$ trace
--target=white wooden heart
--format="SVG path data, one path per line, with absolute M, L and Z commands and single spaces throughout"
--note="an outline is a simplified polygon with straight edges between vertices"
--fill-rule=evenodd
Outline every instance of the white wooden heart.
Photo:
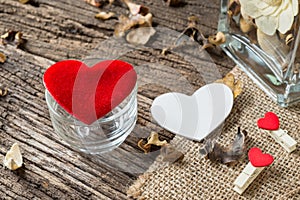
M 213 83 L 204 86 L 199 89 L 191 96 L 179 93 L 166 93 L 156 98 L 153 102 L 151 109 L 152 116 L 159 125 L 173 133 L 183 136 L 187 138 L 200 141 L 207 136 L 220 125 L 223 123 L 231 111 L 233 104 L 233 95 L 231 89 L 226 85 L 218 83 Z

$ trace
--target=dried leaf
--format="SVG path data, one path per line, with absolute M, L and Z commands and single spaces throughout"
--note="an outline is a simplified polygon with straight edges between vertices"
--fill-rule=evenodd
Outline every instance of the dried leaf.
M 246 21 L 242 16 L 240 19 L 240 28 L 243 33 L 247 33 L 253 30 L 255 27 L 251 21 L 250 23 L 247 19 Z
M 288 34 L 285 39 L 285 41 L 286 45 L 289 45 L 294 39 L 293 34 Z
M 170 163 L 181 162 L 184 158 L 184 154 L 176 149 L 176 148 L 171 145 L 167 144 L 169 145 L 165 145 L 161 148 L 160 152 L 161 150 L 161 154 L 163 158 L 163 160 L 161 161 Z
M 226 42 L 226 36 L 223 34 L 225 33 L 219 32 L 217 34 L 213 36 L 209 36 L 208 41 L 210 43 L 216 45 L 220 45 Z
M 20 32 L 10 30 L 6 33 L 0 36 L 1 40 L 0 43 L 4 45 L 9 44 L 13 45 L 14 46 L 18 47 L 23 44 L 24 44 L 25 40 L 22 37 L 22 33 Z
M 129 32 L 126 37 L 127 42 L 128 42 L 135 45 L 144 45 L 148 42 L 152 35 L 153 36 L 156 32 L 156 30 L 152 27 L 139 27 L 141 28 L 134 29 Z
M 0 97 L 5 97 L 7 95 L 8 91 L 8 89 L 6 88 L 2 88 L 4 89 L 0 88 Z
M 164 3 L 165 1 L 167 5 L 172 7 L 176 7 L 181 6 L 185 4 L 185 1 L 183 0 L 164 0 Z
M 29 2 L 31 0 L 19 0 L 20 3 L 25 4 Z
M 100 7 L 101 5 L 101 4 L 100 0 L 84 0 L 85 2 L 96 7 Z
M 136 4 L 131 2 L 132 1 L 126 0 L 124 0 L 125 5 L 126 4 L 130 11 L 131 15 L 136 15 L 140 14 L 144 16 L 148 14 L 149 12 L 149 8 L 145 6 Z
M 4 63 L 6 60 L 6 55 L 0 52 L 0 63 Z
M 144 139 L 140 139 L 138 143 L 138 147 L 144 151 L 144 153 L 148 153 L 151 152 L 152 148 L 153 145 L 157 147 L 160 147 L 168 144 L 166 140 L 161 141 L 160 142 L 158 133 L 154 132 L 151 132 L 150 136 L 147 138 L 147 142 L 144 142 Z
M 240 128 L 238 128 L 238 131 L 234 141 L 233 142 L 230 148 L 226 149 L 221 147 L 218 143 L 214 143 L 210 140 L 208 140 L 205 144 L 204 148 L 200 149 L 200 154 L 205 157 L 206 157 L 213 162 L 220 162 L 224 164 L 231 164 L 238 161 L 245 153 L 246 151 L 245 139 L 247 134 L 246 131 L 240 131 Z
M 232 73 L 228 73 L 223 79 L 220 79 L 214 82 L 218 83 L 222 83 L 228 86 L 232 91 L 234 95 L 234 99 L 235 98 L 241 94 L 242 92 L 242 82 L 239 80 L 235 80 L 234 75 Z
M 7 153 L 5 157 L 3 163 L 4 161 L 4 166 L 11 170 L 15 170 L 23 166 L 23 160 L 18 143 L 14 143 L 11 148 Z
M 138 147 L 142 150 L 143 150 L 145 154 L 149 153 L 151 149 L 151 145 L 147 145 L 144 141 L 144 139 L 140 139 L 138 143 Z
M 107 20 L 115 16 L 115 13 L 111 12 L 106 13 L 108 12 L 101 12 L 97 14 L 96 13 L 95 18 L 103 20 Z
M 148 138 L 147 140 L 148 140 L 147 144 L 149 144 L 159 146 L 163 146 L 167 144 L 168 144 L 166 140 L 161 141 L 160 142 L 158 133 L 154 132 L 151 132 L 151 134 Z
M 151 27 L 152 25 L 152 15 L 153 14 L 149 13 L 145 16 L 139 14 L 135 16 L 129 17 L 122 15 L 119 18 L 119 23 L 116 25 L 115 30 L 114 32 L 115 36 L 120 37 L 124 36 L 126 31 L 127 31 L 134 27 L 138 26 L 147 27 Z

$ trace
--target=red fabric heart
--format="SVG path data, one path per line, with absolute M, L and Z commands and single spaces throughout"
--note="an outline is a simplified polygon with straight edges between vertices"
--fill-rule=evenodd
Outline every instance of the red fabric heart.
M 74 60 L 67 60 L 58 62 L 47 69 L 44 75 L 44 83 L 46 88 L 59 105 L 65 109 L 69 113 L 81 121 L 87 124 L 91 124 L 98 119 L 104 116 L 122 102 L 132 91 L 135 86 L 137 77 L 136 73 L 131 64 L 118 60 L 108 60 L 97 63 L 93 67 L 89 67 L 80 61 Z
M 264 117 L 264 118 L 259 119 L 257 122 L 258 127 L 263 129 L 270 130 L 277 130 L 279 129 L 279 125 L 280 125 L 278 116 L 275 113 L 271 112 L 267 112 Z
M 251 163 L 254 167 L 264 167 L 268 166 L 272 164 L 274 160 L 273 156 L 269 154 L 263 154 L 261 150 L 258 148 L 254 147 L 250 149 L 248 153 L 248 156 Z

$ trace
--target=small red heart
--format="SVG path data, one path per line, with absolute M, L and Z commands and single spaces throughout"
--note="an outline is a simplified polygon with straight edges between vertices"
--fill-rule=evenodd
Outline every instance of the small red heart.
M 273 156 L 269 154 L 263 154 L 261 150 L 258 148 L 254 147 L 250 149 L 248 153 L 248 156 L 251 163 L 254 167 L 264 167 L 268 166 L 272 164 L 274 160 Z
M 279 128 L 280 123 L 279 120 L 278 116 L 275 113 L 271 112 L 267 112 L 264 117 L 265 118 L 260 118 L 257 122 L 258 127 L 263 129 L 270 130 L 278 130 Z
M 93 67 L 89 67 L 80 61 L 74 60 L 64 60 L 56 63 L 46 70 L 44 77 L 44 82 L 45 86 L 51 95 L 57 102 L 61 106 L 69 113 L 81 121 L 87 124 L 91 124 L 98 119 L 104 116 L 122 102 L 132 91 L 135 86 L 137 77 L 136 73 L 131 64 L 118 60 L 108 60 L 97 63 Z

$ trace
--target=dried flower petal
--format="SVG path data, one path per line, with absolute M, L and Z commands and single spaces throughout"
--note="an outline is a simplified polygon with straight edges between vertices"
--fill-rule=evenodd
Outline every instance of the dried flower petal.
M 233 74 L 232 73 L 228 73 L 223 79 L 220 79 L 214 82 L 218 83 L 222 83 L 228 86 L 232 91 L 234 95 L 234 99 L 235 98 L 241 94 L 242 92 L 242 82 L 239 80 L 236 81 Z
M 285 39 L 285 41 L 286 45 L 289 45 L 294 39 L 293 34 L 288 34 Z
M 25 40 L 22 38 L 22 34 L 23 33 L 11 30 L 4 34 L 0 36 L 1 40 L 0 43 L 4 45 L 9 44 L 13 45 L 17 47 L 18 47 L 23 44 L 24 44 Z
M 225 43 L 226 41 L 226 36 L 223 34 L 225 33 L 219 32 L 214 36 L 209 36 L 208 41 L 210 43 L 215 45 L 219 45 Z
M 129 32 L 126 37 L 127 42 L 128 42 L 135 45 L 145 45 L 149 40 L 156 32 L 156 30 L 152 27 L 139 27 L 141 28 L 134 29 Z
M 164 0 L 164 3 L 165 1 L 167 5 L 172 7 L 176 7 L 181 6 L 185 4 L 185 1 L 183 0 Z
M 0 88 L 0 97 L 5 97 L 7 95 L 8 91 L 8 89 L 6 88 L 2 88 L 4 89 Z
M 4 166 L 11 170 L 15 170 L 23 166 L 23 160 L 18 143 L 14 143 L 11 148 L 7 153 L 5 157 L 3 163 L 4 161 Z
M 184 155 L 183 153 L 179 151 L 171 145 L 167 144 L 169 145 L 164 145 L 161 149 L 161 154 L 163 158 L 162 161 L 165 162 L 171 163 L 180 162 L 184 159 Z
M 231 164 L 238 161 L 245 153 L 246 145 L 245 146 L 245 141 L 247 133 L 246 131 L 240 131 L 240 128 L 238 128 L 238 132 L 230 148 L 226 149 L 222 148 L 218 143 L 214 143 L 210 140 L 208 140 L 205 144 L 204 148 L 200 149 L 200 154 L 213 162 L 220 162 L 224 164 Z
M 143 139 L 140 139 L 138 143 L 138 147 L 142 150 L 143 150 L 145 154 L 149 153 L 151 149 L 151 145 L 150 144 L 146 144 Z
M 20 3 L 25 4 L 29 2 L 31 0 L 19 0 Z
M 158 133 L 154 132 L 151 132 L 150 138 L 149 136 L 147 140 L 148 140 L 147 144 L 149 144 L 159 146 L 163 146 L 167 144 L 168 144 L 166 140 L 161 141 L 160 142 Z
M 0 52 L 0 63 L 4 63 L 6 60 L 6 55 Z
M 148 27 L 152 26 L 152 15 L 153 14 L 149 13 L 145 16 L 143 16 L 139 14 L 135 16 L 130 17 L 130 18 L 123 15 L 122 14 L 119 18 L 119 23 L 116 25 L 114 33 L 116 37 L 121 37 L 125 35 L 125 32 L 136 26 L 139 26 Z
M 108 12 L 101 12 L 97 14 L 96 13 L 95 18 L 103 20 L 107 20 L 115 16 L 115 13 L 111 12 L 106 13 Z
M 85 2 L 96 7 L 100 7 L 101 5 L 100 0 L 84 0 Z

